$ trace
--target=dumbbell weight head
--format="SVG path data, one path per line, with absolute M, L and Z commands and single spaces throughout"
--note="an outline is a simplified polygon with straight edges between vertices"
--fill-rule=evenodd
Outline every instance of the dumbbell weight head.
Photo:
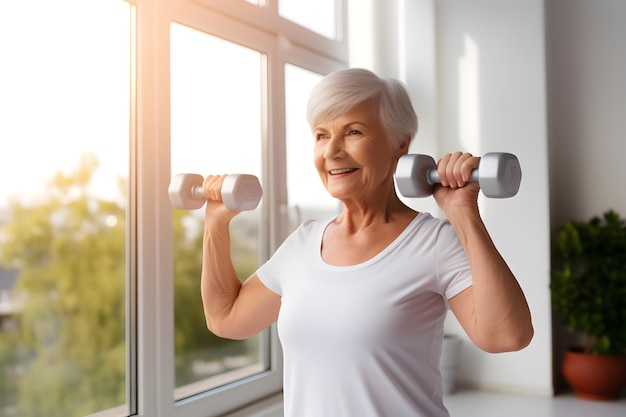
M 515 196 L 519 189 L 521 182 L 521 168 L 518 159 L 515 155 L 508 153 L 500 153 L 495 152 L 485 154 L 481 159 L 478 169 L 478 180 L 482 191 L 485 196 L 491 198 L 507 198 Z
M 481 159 L 478 169 L 473 170 L 470 178 L 471 182 L 479 182 L 484 195 L 491 198 L 508 198 L 517 194 L 521 181 L 521 169 L 517 157 L 509 153 L 492 152 L 484 155 Z M 395 175 L 397 185 L 401 194 L 406 197 L 427 197 L 433 193 L 434 185 L 440 182 L 435 160 L 431 156 L 415 154 L 409 154 L 401 157 L 398 162 Z
M 399 160 L 396 168 L 395 175 L 396 182 L 398 189 L 403 196 L 411 198 L 418 198 L 430 196 L 433 192 L 435 182 L 429 182 L 429 172 L 436 171 L 436 162 L 431 156 L 420 154 L 408 154 L 402 156 Z
M 179 209 L 188 210 L 193 210 L 201 208 L 205 203 L 207 199 L 202 190 L 202 187 L 204 179 L 201 175 L 188 173 L 184 174 L 178 174 L 172 177 L 168 190 L 168 193 L 172 206 Z
M 245 211 L 254 210 L 258 205 L 262 196 L 262 189 L 259 181 L 256 176 L 247 174 L 231 174 L 226 177 L 222 186 L 221 194 L 223 201 L 227 208 L 234 211 Z
M 221 196 L 225 205 L 229 210 L 236 211 L 246 211 L 255 209 L 258 205 L 262 196 L 262 189 L 259 181 L 256 176 L 247 174 L 231 174 L 226 176 L 222 185 L 221 192 Z M 203 189 L 203 183 L 204 179 L 201 175 L 185 173 L 187 174 L 178 174 L 173 177 L 168 188 L 168 194 L 171 202 L 174 207 L 179 209 L 190 210 L 199 209 L 205 204 L 207 197 Z

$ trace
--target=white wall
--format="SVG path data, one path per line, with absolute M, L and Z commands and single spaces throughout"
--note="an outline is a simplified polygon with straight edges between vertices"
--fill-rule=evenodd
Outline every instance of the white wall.
M 439 133 L 440 153 L 465 149 L 477 154 L 493 151 L 507 151 L 518 155 L 522 168 L 522 185 L 517 196 L 507 200 L 482 199 L 480 203 L 484 219 L 496 244 L 520 282 L 529 302 L 533 318 L 535 336 L 530 346 L 520 352 L 494 355 L 485 353 L 476 348 L 466 338 L 460 376 L 462 384 L 483 388 L 546 395 L 552 395 L 552 333 L 549 288 L 549 205 L 548 159 L 543 0 L 440 0 L 436 3 L 437 49 L 438 53 Z
M 548 83 L 548 99 L 551 193 L 551 223 L 552 231 L 570 219 L 586 220 L 611 208 L 626 218 L 626 192 L 623 183 L 626 178 L 626 24 L 626 2 L 619 0 L 548 0 L 546 4 L 546 20 Z M 564 349 L 575 341 L 564 332 L 558 321 L 555 325 L 555 380 L 558 391 L 565 387 L 559 371 Z
M 622 0 L 550 0 L 546 2 L 548 64 L 549 72 L 549 107 L 552 223 L 555 228 L 571 218 L 586 220 L 611 208 L 626 216 L 626 187 L 622 184 L 626 178 L 626 24 L 626 3 Z

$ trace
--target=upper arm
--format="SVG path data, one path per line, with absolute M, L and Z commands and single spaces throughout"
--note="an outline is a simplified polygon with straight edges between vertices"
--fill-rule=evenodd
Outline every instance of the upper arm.
M 474 309 L 473 286 L 470 286 L 448 300 L 451 309 L 456 318 L 468 336 L 474 343 L 478 345 L 477 340 L 477 334 L 475 334 L 474 317 Z
M 450 306 L 455 316 L 472 342 L 481 349 L 487 352 L 496 353 L 516 351 L 525 347 L 530 343 L 533 333 L 531 321 L 527 319 L 527 309 L 514 309 L 509 302 L 504 302 L 508 307 L 486 315 L 483 310 L 479 315 L 476 310 L 475 288 L 472 286 L 448 300 Z M 493 299 L 489 305 L 499 304 L 502 300 Z
M 260 333 L 277 320 L 279 310 L 281 303 L 281 297 L 263 284 L 255 273 L 242 285 L 238 295 L 226 320 L 223 321 L 219 329 L 211 329 L 215 334 L 221 337 L 232 339 L 245 339 Z

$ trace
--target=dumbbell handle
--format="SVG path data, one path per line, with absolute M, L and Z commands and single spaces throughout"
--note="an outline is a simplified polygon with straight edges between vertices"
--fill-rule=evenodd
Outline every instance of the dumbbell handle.
M 204 191 L 203 185 L 194 185 L 193 187 L 192 185 L 190 192 L 193 198 L 197 200 L 207 200 L 210 198 L 209 197 Z
M 427 173 L 427 179 L 429 184 L 432 185 L 440 184 L 441 182 L 438 170 L 434 169 L 430 169 Z M 472 170 L 470 175 L 469 182 L 479 182 L 479 170 L 480 169 L 476 168 Z
M 234 188 L 228 183 L 232 182 L 245 180 L 252 175 L 244 174 L 231 174 L 226 177 L 222 186 L 221 195 L 224 203 L 230 210 L 243 211 L 250 210 L 251 208 L 242 207 L 241 203 L 231 203 L 230 192 L 225 192 L 225 190 Z M 190 191 L 194 199 L 201 200 L 207 200 L 212 199 L 205 193 L 203 185 L 193 185 Z M 244 200 L 251 200 L 255 198 L 251 196 L 251 192 L 247 189 L 243 190 L 244 194 Z

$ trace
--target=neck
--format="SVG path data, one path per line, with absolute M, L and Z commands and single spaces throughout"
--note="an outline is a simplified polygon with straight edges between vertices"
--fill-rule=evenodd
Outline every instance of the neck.
M 343 211 L 337 219 L 336 223 L 346 227 L 350 232 L 357 232 L 372 225 L 387 224 L 395 221 L 408 215 L 415 216 L 415 211 L 404 204 L 398 197 L 393 188 L 385 198 L 377 197 L 373 197 L 365 201 L 358 201 L 352 200 L 342 201 L 344 206 Z

